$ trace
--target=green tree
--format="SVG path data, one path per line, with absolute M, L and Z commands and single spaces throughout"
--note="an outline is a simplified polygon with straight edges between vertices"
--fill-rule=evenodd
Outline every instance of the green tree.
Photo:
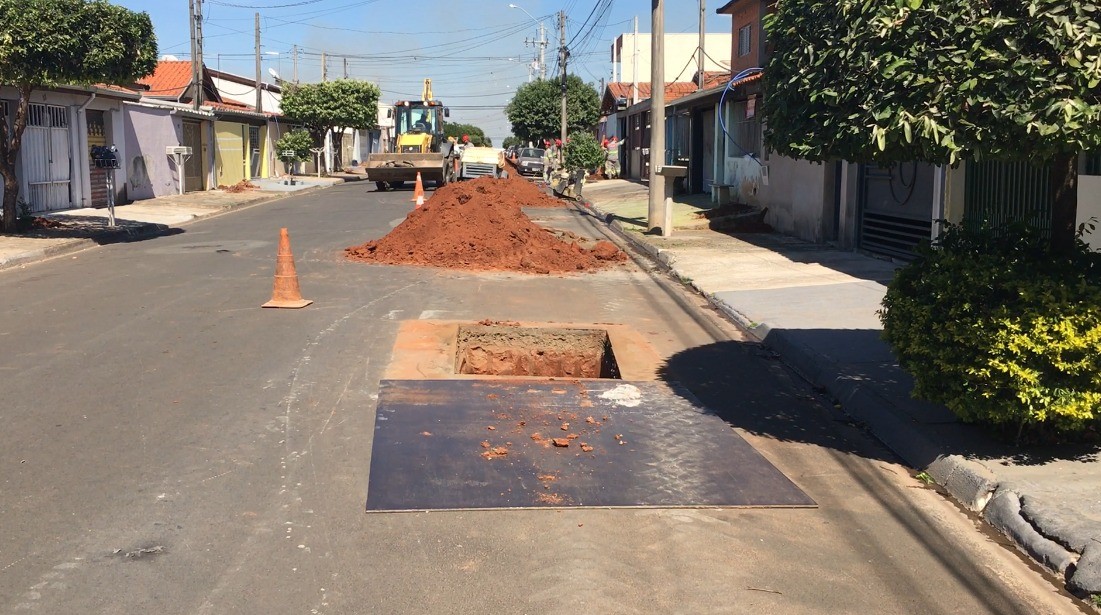
M 375 84 L 362 80 L 340 79 L 332 81 L 308 84 L 294 84 L 286 86 L 281 101 L 281 110 L 285 116 L 304 125 L 318 146 L 322 145 L 326 132 L 331 134 L 337 169 L 343 166 L 340 155 L 343 136 L 346 129 L 374 129 L 377 125 L 377 113 L 380 90 Z
M 887 163 L 915 160 L 952 165 L 963 159 L 1031 160 L 1050 164 L 1053 211 L 1052 249 L 1065 255 L 1075 248 L 1077 156 L 1101 145 L 1101 28 L 1096 1 L 1070 0 L 778 0 L 776 11 L 765 19 L 773 50 L 765 72 L 766 140 L 773 149 L 783 154 L 813 160 L 841 159 Z
M 520 147 L 524 145 L 524 141 L 518 137 L 513 135 L 504 138 L 502 143 L 502 147 L 507 148 L 515 146 Z
M 541 142 L 544 138 L 560 135 L 561 117 L 561 85 L 559 80 L 537 80 L 520 86 L 506 108 L 506 114 L 512 126 L 513 133 L 524 142 L 531 141 Z M 567 133 L 591 131 L 599 120 L 599 95 L 594 87 L 586 83 L 577 75 L 568 75 L 567 80 Z
M 313 138 L 307 130 L 300 129 L 296 129 L 285 133 L 280 137 L 276 143 L 276 151 L 279 158 L 285 161 L 294 162 L 298 162 L 309 159 L 311 155 L 310 149 L 314 142 Z M 285 154 L 291 154 L 287 157 Z
M 7 121 L 0 117 L 0 172 L 4 181 L 3 230 L 9 232 L 16 229 L 19 186 L 15 167 L 27 121 L 31 93 L 33 89 L 68 84 L 128 84 L 153 72 L 156 68 L 157 44 L 149 15 L 110 4 L 105 0 L 0 0 L 0 82 L 14 86 L 19 95 L 10 128 Z
M 606 157 L 604 148 L 589 131 L 571 134 L 564 149 L 564 155 L 566 168 L 571 170 L 578 169 L 583 169 L 587 172 L 593 172 L 604 163 Z
M 445 138 L 450 137 L 454 137 L 458 142 L 462 142 L 462 137 L 465 135 L 469 136 L 471 144 L 475 146 L 487 146 L 488 139 L 485 135 L 484 130 L 471 124 L 447 122 L 444 126 L 444 132 Z

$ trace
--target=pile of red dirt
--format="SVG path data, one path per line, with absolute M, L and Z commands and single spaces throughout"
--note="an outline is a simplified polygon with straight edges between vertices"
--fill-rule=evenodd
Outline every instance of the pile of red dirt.
M 455 269 L 516 271 L 542 274 L 590 271 L 626 260 L 626 255 L 610 242 L 600 240 L 589 250 L 574 242 L 563 241 L 554 233 L 537 225 L 521 212 L 520 205 L 538 206 L 539 197 L 551 199 L 526 181 L 517 179 L 496 180 L 491 178 L 481 178 L 473 181 L 449 184 L 435 191 L 422 208 L 413 210 L 403 222 L 381 239 L 345 249 L 346 256 L 351 260 L 390 264 L 430 266 Z
M 232 186 L 220 185 L 219 184 L 218 189 L 230 193 L 239 193 L 254 189 L 259 189 L 258 185 L 252 183 L 247 180 L 242 180 Z
M 523 178 L 518 173 L 501 180 L 497 180 L 498 185 L 493 188 L 496 194 L 500 194 L 507 204 L 517 207 L 550 208 L 557 208 L 570 206 L 564 201 L 553 197 L 542 190 L 531 181 Z M 492 178 L 478 178 L 471 183 L 476 185 L 480 182 L 493 182 Z

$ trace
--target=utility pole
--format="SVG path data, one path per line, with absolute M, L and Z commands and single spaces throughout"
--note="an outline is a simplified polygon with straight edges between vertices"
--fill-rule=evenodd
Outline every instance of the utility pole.
M 665 154 L 665 106 L 664 81 L 664 0 L 652 0 L 650 130 L 648 223 L 647 227 L 649 231 L 659 227 L 667 237 L 671 230 L 665 206 L 665 178 L 658 172 L 664 164 Z
M 321 81 L 323 82 L 327 81 L 327 62 L 326 53 L 322 50 L 321 57 Z
M 560 52 L 559 61 L 561 69 L 561 115 L 560 138 L 564 147 L 567 137 L 567 64 L 569 52 L 566 46 L 566 18 L 565 11 L 559 11 L 559 17 L 560 39 Z M 562 148 L 559 148 L 559 158 L 562 159 Z
M 706 0 L 699 0 L 699 21 L 698 62 L 697 89 L 700 90 L 704 89 L 705 81 L 704 75 L 705 39 L 705 28 Z
M 198 110 L 202 104 L 203 85 L 202 18 L 202 0 L 189 0 L 191 36 L 192 82 L 192 104 L 194 109 Z
M 540 79 L 546 80 L 545 50 L 548 44 L 546 37 L 545 28 L 543 22 L 539 22 L 539 38 L 536 40 L 525 40 L 525 44 L 529 44 L 534 47 L 538 47 L 539 51 L 538 61 L 540 69 Z
M 639 15 L 634 15 L 634 36 L 630 43 L 634 46 L 634 55 L 631 61 L 631 105 L 635 105 L 639 100 Z
M 262 82 L 260 24 L 260 16 L 258 12 L 255 15 L 255 72 L 256 102 L 255 107 L 257 113 L 262 113 Z
M 348 60 L 346 56 L 344 56 L 343 59 L 343 78 L 346 79 L 348 78 Z
M 292 51 L 293 67 L 292 73 L 293 81 L 296 85 L 298 82 L 298 49 L 297 45 L 293 45 Z

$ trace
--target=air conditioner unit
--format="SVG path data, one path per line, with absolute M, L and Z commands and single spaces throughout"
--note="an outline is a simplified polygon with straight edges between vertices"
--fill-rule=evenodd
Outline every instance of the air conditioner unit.
M 185 155 L 189 156 L 192 155 L 192 148 L 188 146 L 166 146 L 166 154 L 170 156 L 179 155 Z

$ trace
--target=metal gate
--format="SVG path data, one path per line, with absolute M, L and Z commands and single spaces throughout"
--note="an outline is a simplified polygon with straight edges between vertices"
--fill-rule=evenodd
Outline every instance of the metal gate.
M 203 171 L 203 162 L 205 158 L 202 148 L 201 129 L 201 123 L 184 121 L 183 126 L 183 145 L 192 148 L 192 155 L 184 162 L 185 192 L 200 191 L 205 189 L 204 183 L 205 175 Z
M 935 167 L 928 164 L 912 162 L 885 167 L 872 164 L 860 164 L 860 205 L 861 213 L 858 245 L 861 249 L 878 254 L 905 259 L 913 259 L 916 246 L 922 241 L 932 237 L 933 188 Z
M 249 169 L 249 179 L 256 179 L 261 177 L 262 162 L 260 135 L 260 128 L 257 126 L 248 126 L 248 133 Z
M 23 173 L 25 177 L 27 200 L 35 213 L 71 207 L 70 184 L 70 139 L 68 110 L 61 106 L 38 104 L 29 104 L 28 121 L 23 138 L 22 151 Z
M 969 228 L 976 228 L 985 224 L 995 228 L 1002 227 L 1013 221 L 1023 221 L 1043 231 L 1050 231 L 1052 204 L 1049 189 L 1049 165 L 1038 166 L 1024 161 L 1015 163 L 992 161 L 967 163 L 965 185 L 965 208 L 964 221 Z

